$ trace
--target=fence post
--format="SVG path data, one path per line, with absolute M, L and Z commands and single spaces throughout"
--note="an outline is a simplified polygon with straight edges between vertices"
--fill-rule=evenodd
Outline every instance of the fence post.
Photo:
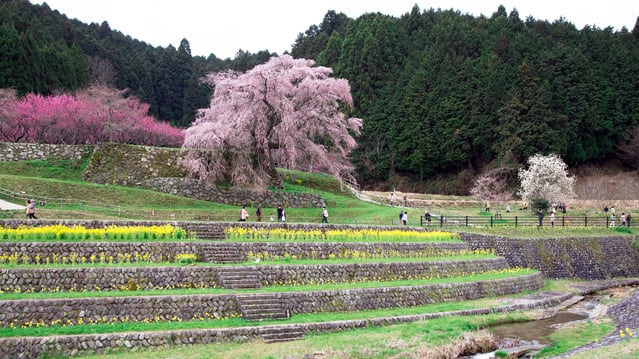
M 443 227 L 443 217 L 444 219 L 443 215 L 441 216 L 440 217 L 440 228 Z
M 585 227 L 589 226 L 588 225 L 587 215 L 586 217 L 585 215 Z
M 518 216 L 515 216 L 515 227 L 519 226 L 518 225 Z
M 491 216 L 490 219 L 490 226 L 492 229 L 493 225 L 493 216 Z
M 465 225 L 467 228 L 469 224 L 468 217 L 469 216 L 465 216 Z

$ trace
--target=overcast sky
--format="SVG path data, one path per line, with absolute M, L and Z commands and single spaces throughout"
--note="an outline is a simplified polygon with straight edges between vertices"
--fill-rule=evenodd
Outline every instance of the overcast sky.
M 319 25 L 328 10 L 344 13 L 351 18 L 358 18 L 362 13 L 377 12 L 397 17 L 410 11 L 416 3 L 421 10 L 434 9 L 454 9 L 466 14 L 490 16 L 502 4 L 508 13 L 516 8 L 522 20 L 532 15 L 535 19 L 553 21 L 562 17 L 580 29 L 587 25 L 603 28 L 610 26 L 617 31 L 625 26 L 631 32 L 639 14 L 639 0 L 495 0 L 312 0 L 225 0 L 221 1 L 207 0 L 52 0 L 42 1 L 30 0 L 36 4 L 47 3 L 50 8 L 57 10 L 71 19 L 75 18 L 86 23 L 107 21 L 112 29 L 153 45 L 165 47 L 171 44 L 176 48 L 184 37 L 189 41 L 193 55 L 207 56 L 212 53 L 221 58 L 233 58 L 240 49 L 254 53 L 264 49 L 280 54 L 290 50 L 298 34 L 305 31 L 310 25 Z

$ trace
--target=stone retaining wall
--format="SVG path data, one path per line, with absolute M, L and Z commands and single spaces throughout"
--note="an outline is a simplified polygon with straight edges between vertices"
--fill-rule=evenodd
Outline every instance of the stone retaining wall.
M 245 205 L 250 206 L 260 204 L 266 207 L 276 207 L 281 204 L 286 207 L 323 207 L 325 203 L 321 196 L 314 194 L 291 193 L 280 191 L 269 191 L 259 192 L 218 187 L 214 184 L 201 183 L 197 180 L 188 178 L 186 172 L 180 163 L 184 153 L 181 149 L 128 145 L 112 143 L 104 143 L 97 147 L 83 176 L 84 180 L 96 183 L 138 187 L 185 197 L 240 206 Z
M 536 268 L 549 278 L 577 278 L 589 280 L 622 277 L 639 277 L 639 238 L 634 236 L 587 237 L 583 238 L 555 238 L 515 239 L 489 235 L 462 233 L 462 239 L 468 243 L 472 249 L 494 249 L 496 255 L 505 257 L 510 265 L 516 267 Z
M 165 266 L 163 267 L 114 267 L 74 268 L 10 268 L 0 269 L 0 290 L 7 292 L 76 291 L 101 291 L 143 289 L 198 288 L 211 288 L 219 285 L 218 276 L 219 266 Z M 359 282 L 369 280 L 389 280 L 427 278 L 436 276 L 445 277 L 459 276 L 509 268 L 507 262 L 502 258 L 480 260 L 419 262 L 339 264 L 329 265 L 280 265 L 276 266 L 266 265 L 243 267 L 254 270 L 262 286 L 283 284 L 296 285 L 316 283 Z M 224 266 L 226 271 L 233 267 Z
M 34 160 L 69 160 L 86 158 L 90 156 L 94 149 L 95 145 L 58 145 L 30 143 L 14 143 L 0 142 L 0 162 Z
M 204 344 L 228 341 L 245 341 L 259 338 L 262 334 L 275 330 L 277 326 L 255 326 L 253 327 L 189 330 L 145 332 L 141 333 L 113 333 L 89 335 L 34 337 L 0 338 L 0 350 L 6 358 L 39 358 L 45 355 L 56 355 L 71 356 L 95 353 L 103 353 L 113 349 L 140 350 L 147 348 L 181 345 Z M 325 331 L 335 331 L 396 324 L 456 315 L 479 315 L 494 312 L 504 312 L 530 309 L 555 305 L 569 298 L 572 294 L 559 297 L 553 297 L 521 304 L 514 304 L 492 308 L 446 312 L 364 320 L 352 320 L 320 323 L 292 324 L 277 327 L 287 327 L 307 333 Z M 522 278 L 513 278 L 502 281 L 513 282 L 489 285 L 485 282 L 460 284 L 471 291 L 485 288 L 511 290 L 517 287 L 535 291 L 543 285 L 544 280 L 541 275 L 536 274 Z M 439 289 L 440 293 L 451 291 L 452 284 Z M 432 286 L 431 290 L 437 293 L 437 286 Z M 362 294 L 346 290 L 356 296 Z M 416 288 L 417 292 L 425 290 L 424 288 Z M 431 298 L 430 294 L 420 298 Z M 352 298 L 349 302 L 359 301 Z M 477 294 L 468 293 L 471 297 Z M 230 299 L 227 303 L 232 306 Z
M 66 258 L 68 263 L 72 257 L 76 257 L 76 263 L 80 263 L 83 257 L 87 264 L 91 262 L 90 258 L 95 256 L 95 261 L 118 263 L 123 261 L 130 262 L 137 262 L 136 258 L 144 258 L 149 262 L 159 263 L 166 262 L 174 262 L 176 254 L 194 254 L 201 259 L 202 247 L 207 243 L 199 242 L 55 242 L 0 242 L 0 255 L 13 256 L 17 255 L 22 260 L 28 258 L 29 264 L 35 264 L 38 258 L 40 264 L 51 263 L 56 262 L 53 258 Z
M 20 326 L 25 323 L 64 324 L 71 324 L 96 322 L 101 323 L 128 317 L 128 322 L 143 321 L 191 320 L 195 318 L 228 317 L 238 316 L 238 307 L 234 295 L 196 295 L 148 296 L 92 298 L 12 300 L 0 301 L 0 323 L 4 326 Z M 544 277 L 539 273 L 530 275 L 496 280 L 461 283 L 413 286 L 303 292 L 283 292 L 275 293 L 285 309 L 293 313 L 331 312 L 363 310 L 396 307 L 404 307 L 443 302 L 450 302 L 482 298 L 488 296 L 499 296 L 537 290 L 544 285 Z

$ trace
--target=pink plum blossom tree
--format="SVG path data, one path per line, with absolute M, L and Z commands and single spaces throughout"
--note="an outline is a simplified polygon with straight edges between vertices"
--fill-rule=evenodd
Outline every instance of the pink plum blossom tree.
M 295 59 L 288 55 L 271 58 L 268 62 L 244 73 L 226 72 L 209 74 L 204 80 L 215 87 L 209 108 L 201 110 L 192 126 L 186 130 L 183 149 L 188 150 L 182 165 L 192 174 L 206 181 L 219 182 L 228 179 L 233 185 L 262 189 L 271 184 L 279 185 L 275 166 L 327 172 L 337 177 L 343 172 L 352 169 L 347 155 L 357 146 L 352 135 L 358 135 L 362 125 L 361 119 L 345 117 L 344 111 L 351 111 L 353 104 L 348 80 L 331 77 L 332 69 L 325 67 L 314 67 L 314 61 L 305 59 Z
M 53 144 L 93 144 L 103 142 L 113 142 L 145 145 L 178 147 L 182 145 L 184 136 L 183 130 L 171 127 L 169 124 L 157 121 L 148 115 L 149 105 L 140 102 L 136 97 L 124 97 L 125 91 L 98 86 L 92 86 L 74 95 L 65 94 L 49 96 L 28 94 L 19 100 L 11 90 L 0 90 L 0 141 L 48 143 Z

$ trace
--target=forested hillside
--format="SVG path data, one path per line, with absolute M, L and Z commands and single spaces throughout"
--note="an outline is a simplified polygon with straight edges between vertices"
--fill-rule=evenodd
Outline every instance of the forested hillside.
M 566 18 L 553 21 L 520 18 L 516 10 L 500 7 L 489 17 L 476 17 L 449 10 L 422 10 L 416 6 L 398 18 L 370 12 L 354 20 L 337 11 L 329 11 L 319 25 L 311 25 L 305 33 L 299 34 L 291 52 L 292 56 L 315 59 L 319 65 L 333 67 L 336 76 L 349 80 L 355 105 L 352 116 L 362 118 L 364 125 L 353 160 L 359 181 L 366 186 L 390 188 L 408 183 L 417 191 L 436 178 L 451 178 L 443 190 L 450 193 L 467 193 L 470 178 L 490 167 L 518 168 L 534 153 L 558 153 L 571 167 L 607 159 L 619 159 L 631 167 L 639 163 L 639 133 L 639 22 L 632 30 L 588 27 L 579 30 Z M 177 49 L 154 47 L 110 29 L 107 23 L 86 25 L 42 6 L 32 5 L 27 0 L 2 0 L 0 8 L 0 87 L 14 87 L 21 94 L 32 92 L 45 94 L 61 90 L 73 90 L 96 81 L 119 88 L 128 88 L 142 100 L 149 103 L 151 115 L 184 128 L 190 124 L 196 109 L 208 106 L 210 90 L 198 81 L 204 73 L 229 69 L 244 71 L 267 61 L 272 54 L 266 52 L 255 54 L 240 52 L 235 59 L 218 59 L 212 54 L 207 58 L 192 56 L 186 38 Z
M 580 30 L 563 18 L 553 22 L 519 18 L 518 12 L 499 7 L 490 18 L 468 16 L 452 11 L 421 10 L 416 6 L 399 19 L 373 13 L 351 20 L 342 15 L 329 13 L 321 25 L 312 27 L 298 39 L 292 55 L 318 59 L 319 64 L 334 67 L 337 76 L 348 78 L 352 86 L 356 109 L 353 115 L 364 119 L 363 135 L 358 140 L 360 147 L 354 159 L 360 177 L 369 184 L 384 181 L 392 185 L 399 177 L 411 177 L 413 184 L 445 173 L 475 172 L 488 164 L 519 165 L 534 153 L 558 153 L 571 166 L 618 155 L 616 147 L 628 132 L 639 124 L 639 24 L 631 31 L 586 27 Z

